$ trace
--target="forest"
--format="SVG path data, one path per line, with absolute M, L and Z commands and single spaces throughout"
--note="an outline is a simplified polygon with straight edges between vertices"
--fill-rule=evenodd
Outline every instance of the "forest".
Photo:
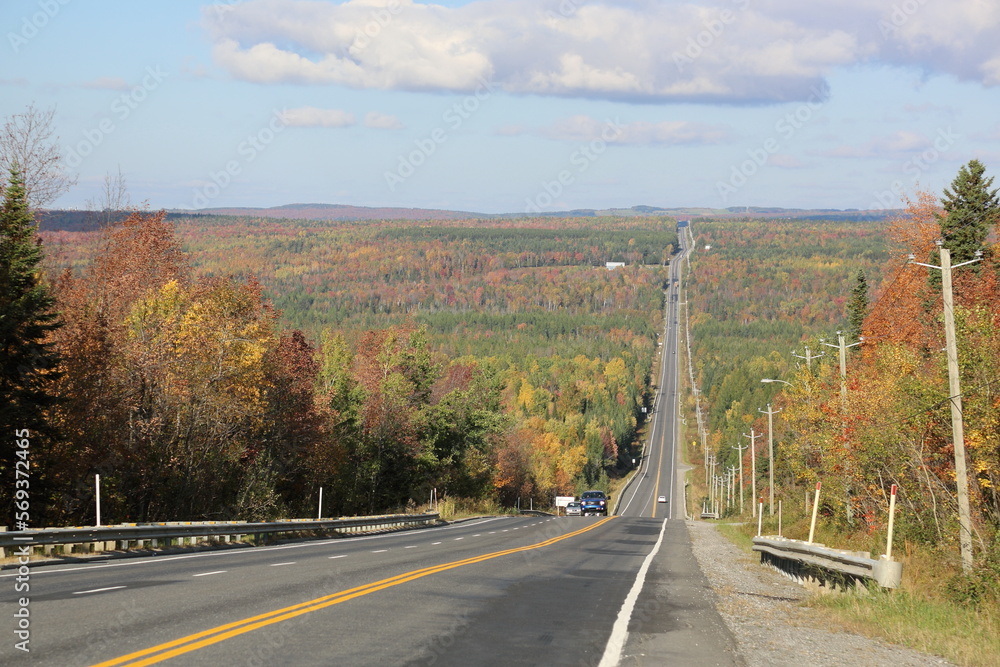
M 767 409 L 774 412 L 774 497 L 802 515 L 805 495 L 822 483 L 821 519 L 858 545 L 880 552 L 885 546 L 890 494 L 897 487 L 896 547 L 921 547 L 956 577 L 947 581 L 948 594 L 958 601 L 1000 600 L 1000 401 L 996 390 L 1000 359 L 1000 270 L 996 248 L 1000 210 L 996 191 L 982 164 L 973 159 L 940 196 L 918 192 L 901 216 L 883 223 L 792 223 L 771 220 L 699 221 L 693 226 L 698 249 L 691 262 L 689 293 L 693 370 L 708 428 L 707 443 L 689 442 L 693 457 L 715 456 L 717 473 L 742 468 L 750 488 L 751 438 L 755 434 L 756 490 L 770 518 Z M 948 248 L 953 271 L 953 287 L 959 393 L 951 394 L 946 349 L 941 248 Z M 959 399 L 965 437 L 956 441 L 952 405 Z M 963 442 L 968 480 L 962 489 L 957 443 Z M 838 334 L 844 338 L 846 365 L 841 377 Z M 963 496 L 969 511 L 966 525 L 962 519 Z M 726 512 L 739 514 L 739 507 L 730 505 Z
M 40 282 L 51 303 L 39 309 L 49 326 L 36 334 L 41 399 L 29 421 L 27 408 L 13 422 L 32 430 L 34 520 L 52 525 L 94 522 L 94 475 L 101 475 L 104 521 L 227 519 L 255 520 L 312 515 L 321 486 L 327 515 L 371 514 L 424 505 L 431 492 L 497 509 L 527 503 L 550 506 L 554 495 L 608 487 L 610 477 L 627 471 L 645 407 L 652 403 L 651 374 L 662 315 L 666 268 L 677 247 L 676 221 L 666 217 L 335 222 L 216 216 L 179 216 L 138 209 L 94 229 L 85 224 L 47 226 L 38 236 Z M 24 209 L 14 186 L 4 194 L 7 210 Z M 609 271 L 607 261 L 626 264 Z

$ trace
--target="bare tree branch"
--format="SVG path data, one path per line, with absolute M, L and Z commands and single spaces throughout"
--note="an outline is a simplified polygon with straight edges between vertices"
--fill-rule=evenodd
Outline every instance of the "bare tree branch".
M 31 103 L 23 113 L 8 116 L 4 121 L 0 135 L 0 181 L 5 183 L 11 169 L 17 167 L 23 179 L 30 208 L 37 209 L 49 204 L 75 184 L 76 179 L 63 171 L 61 150 L 53 136 L 54 107 L 47 110 L 40 110 Z
M 125 178 L 119 166 L 117 174 L 106 173 L 100 199 L 96 201 L 87 199 L 86 208 L 93 212 L 99 226 L 106 227 L 116 223 L 123 219 L 131 208 L 131 201 L 128 192 Z

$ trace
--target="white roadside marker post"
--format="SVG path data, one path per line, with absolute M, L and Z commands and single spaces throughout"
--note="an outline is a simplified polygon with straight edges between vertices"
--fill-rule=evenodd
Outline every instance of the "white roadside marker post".
M 891 559 L 893 541 L 894 519 L 897 491 L 897 485 L 893 484 L 891 488 L 888 531 L 887 538 L 886 552 L 885 557 L 887 560 Z
M 808 544 L 813 543 L 818 511 L 819 500 L 820 496 L 821 482 L 817 482 L 816 487 L 814 500 L 812 514 L 810 530 Z

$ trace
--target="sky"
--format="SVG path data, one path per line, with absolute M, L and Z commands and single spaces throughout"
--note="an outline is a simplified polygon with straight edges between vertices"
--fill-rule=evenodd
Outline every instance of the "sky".
M 55 107 L 54 128 L 66 167 L 77 183 L 51 206 L 80 209 L 99 199 L 106 175 L 122 172 L 134 203 L 172 209 L 316 203 L 449 209 L 490 213 L 534 213 L 582 208 L 775 206 L 793 208 L 895 208 L 919 189 L 940 194 L 969 159 L 980 159 L 991 176 L 1000 174 L 1000 6 L 996 0 L 623 0 L 456 0 L 434 3 L 411 0 L 233 0 L 214 4 L 192 0 L 5 0 L 0 6 L 0 117 Z

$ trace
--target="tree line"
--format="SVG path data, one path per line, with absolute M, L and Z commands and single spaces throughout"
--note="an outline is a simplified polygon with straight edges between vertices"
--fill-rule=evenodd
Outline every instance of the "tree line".
M 825 520 L 849 532 L 883 539 L 891 487 L 898 486 L 900 512 L 896 519 L 897 539 L 929 548 L 957 570 L 959 561 L 959 513 L 949 385 L 945 359 L 941 271 L 921 265 L 941 266 L 939 247 L 949 248 L 953 264 L 968 263 L 954 271 L 954 318 L 956 323 L 975 569 L 948 584 L 958 600 L 974 600 L 985 594 L 1000 597 L 996 574 L 1000 565 L 1000 406 L 997 397 L 1000 350 L 1000 272 L 995 243 L 1000 216 L 997 190 L 979 160 L 965 164 L 941 197 L 919 192 L 899 218 L 858 233 L 871 240 L 870 257 L 885 257 L 884 266 L 877 270 L 852 248 L 853 241 L 834 244 L 830 257 L 816 256 L 813 272 L 839 265 L 839 280 L 826 286 L 812 278 L 798 282 L 817 286 L 807 297 L 822 307 L 817 323 L 802 329 L 791 326 L 751 286 L 745 290 L 764 300 L 761 308 L 731 290 L 729 298 L 705 289 L 722 262 L 695 261 L 692 304 L 705 298 L 718 317 L 706 312 L 691 315 L 703 390 L 708 394 L 711 449 L 725 465 L 749 465 L 749 451 L 741 459 L 732 445 L 749 442 L 742 433 L 766 433 L 767 420 L 757 412 L 769 403 L 780 412 L 774 419 L 776 497 L 801 502 L 802 491 L 822 482 Z M 773 335 L 755 341 L 725 333 L 742 327 L 753 331 L 762 312 Z M 842 331 L 847 344 L 860 343 L 848 350 L 846 377 L 841 378 L 836 349 L 833 327 Z M 757 439 L 758 490 L 766 497 L 767 461 L 765 439 Z M 760 378 L 779 378 L 789 384 L 761 385 Z M 763 236 L 750 235 L 748 254 Z M 759 271 L 762 281 L 774 281 L 769 271 Z M 802 359 L 806 347 L 811 348 L 811 364 Z M 790 253 L 788 266 L 795 266 L 795 253 Z M 705 234 L 715 236 L 714 222 Z M 764 229 L 784 223 L 763 223 Z
M 42 245 L 17 172 L 4 189 L 0 234 L 3 303 L 5 429 L 31 429 L 33 521 L 54 525 L 93 522 L 93 475 L 102 476 L 102 514 L 114 521 L 182 519 L 259 519 L 311 515 L 321 486 L 328 514 L 392 511 L 423 502 L 431 491 L 491 503 L 550 502 L 553 495 L 608 485 L 608 475 L 630 466 L 632 445 L 651 396 L 651 375 L 665 268 L 638 264 L 613 272 L 589 266 L 590 259 L 511 270 L 484 265 L 467 269 L 463 281 L 439 268 L 462 263 L 460 257 L 489 255 L 487 245 L 508 236 L 458 230 L 447 244 L 433 234 L 400 234 L 409 240 L 381 256 L 367 251 L 385 225 L 376 222 L 337 229 L 336 260 L 330 265 L 329 229 L 269 222 L 248 240 L 244 222 L 192 220 L 200 229 L 186 238 L 163 212 L 134 211 L 94 232 L 45 231 Z M 310 316 L 276 307 L 269 297 L 295 281 L 296 265 L 329 277 L 343 294 L 336 310 L 309 303 Z M 436 252 L 430 271 L 394 279 L 406 291 L 432 289 L 412 310 L 370 308 L 371 298 L 396 298 L 391 286 L 378 281 L 384 262 L 418 266 Z M 640 226 L 639 232 L 663 241 L 676 233 L 664 220 L 633 222 L 590 220 L 573 235 L 580 244 L 598 245 L 612 227 Z M 274 250 L 234 255 L 252 268 L 271 267 L 256 278 L 247 269 L 231 274 L 233 242 Z M 5 448 L 1 474 L 11 478 L 16 452 Z M 306 332 L 287 327 L 296 316 L 316 324 Z M 301 273 L 293 291 L 306 294 L 309 286 Z M 12 487 L 2 488 L 4 507 L 13 501 Z M 522 223 L 528 229 L 544 229 L 548 221 Z M 289 235 L 303 240 L 295 248 L 284 245 Z

